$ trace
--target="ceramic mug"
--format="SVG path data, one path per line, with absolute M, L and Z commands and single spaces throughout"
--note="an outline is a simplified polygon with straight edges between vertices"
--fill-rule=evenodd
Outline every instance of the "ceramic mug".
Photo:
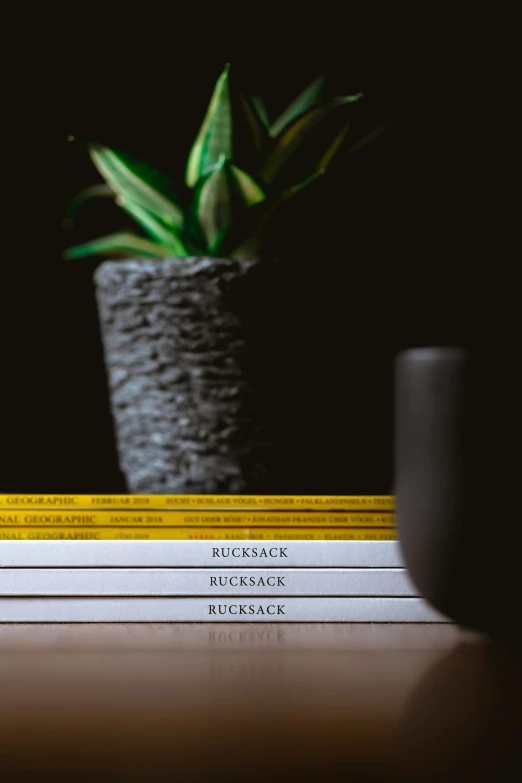
M 515 419 L 521 404 L 518 362 L 499 351 L 473 353 L 461 347 L 427 347 L 407 350 L 396 356 L 395 377 L 394 491 L 396 495 L 398 533 L 405 564 L 417 588 L 429 603 L 462 626 L 498 637 L 520 638 L 520 614 L 522 558 L 518 557 L 518 518 L 522 513 L 522 491 L 519 498 L 516 487 L 520 482 L 519 442 L 515 433 Z

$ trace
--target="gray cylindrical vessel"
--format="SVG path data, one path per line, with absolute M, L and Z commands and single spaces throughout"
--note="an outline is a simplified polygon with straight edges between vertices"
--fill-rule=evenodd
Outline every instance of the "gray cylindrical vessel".
M 405 563 L 419 592 L 436 608 L 462 625 L 500 637 L 521 638 L 519 617 L 522 594 L 516 541 L 519 533 L 517 488 L 519 481 L 518 439 L 514 433 L 519 404 L 515 390 L 520 388 L 518 367 L 501 351 L 472 353 L 458 347 L 428 347 L 408 350 L 397 356 L 395 370 L 395 485 L 398 533 Z
M 266 442 L 257 399 L 249 374 L 249 368 L 255 363 L 254 348 L 247 337 L 242 319 L 234 305 L 241 285 L 259 267 L 259 262 L 194 257 L 182 258 L 103 262 L 95 272 L 96 292 L 119 459 L 130 493 L 241 493 L 256 489 L 266 470 Z

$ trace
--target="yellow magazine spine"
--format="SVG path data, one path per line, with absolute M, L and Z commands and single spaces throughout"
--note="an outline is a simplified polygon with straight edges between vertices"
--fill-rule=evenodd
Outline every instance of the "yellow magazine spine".
M 148 528 L 116 527 L 80 527 L 76 528 L 64 527 L 31 527 L 7 528 L 0 528 L 0 541 L 29 540 L 33 541 L 60 540 L 396 540 L 396 531 L 390 528 L 359 529 L 353 528 L 309 528 L 305 529 L 285 528 L 184 528 L 154 527 Z
M 367 512 L 287 512 L 231 511 L 227 512 L 213 511 L 195 511 L 189 512 L 180 510 L 133 512 L 125 510 L 86 510 L 80 511 L 10 510 L 0 510 L 0 526 L 99 526 L 164 526 L 245 527 L 348 527 L 394 527 L 396 514 L 388 512 L 383 513 Z
M 93 508 L 144 509 L 152 508 L 159 509 L 211 509 L 224 510 L 229 509 L 290 510 L 391 511 L 395 510 L 395 497 L 390 495 L 333 496 L 313 495 L 169 495 L 89 495 L 85 494 L 65 495 L 4 494 L 0 496 L 0 508 L 12 508 L 16 509 L 39 508 L 89 509 Z

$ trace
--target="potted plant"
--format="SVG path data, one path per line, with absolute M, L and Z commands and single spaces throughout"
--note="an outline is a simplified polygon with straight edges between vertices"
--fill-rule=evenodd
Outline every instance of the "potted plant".
M 89 197 L 109 194 L 139 225 L 144 235 L 117 233 L 67 250 L 65 258 L 75 259 L 96 254 L 119 259 L 103 261 L 95 272 L 96 292 L 120 465 L 132 493 L 242 493 L 267 490 L 270 445 L 266 426 L 267 418 L 253 380 L 256 370 L 256 330 L 248 327 L 248 315 L 264 280 L 276 281 L 279 262 L 267 253 L 265 240 L 272 217 L 282 205 L 322 176 L 352 128 L 352 108 L 362 94 L 323 100 L 323 79 L 315 79 L 273 123 L 259 98 L 246 98 L 226 66 L 216 84 L 203 123 L 189 154 L 183 187 L 176 193 L 169 179 L 128 153 L 91 142 L 86 145 L 91 158 L 106 183 L 87 190 L 74 201 L 74 210 Z M 348 149 L 356 150 L 376 134 L 355 139 Z

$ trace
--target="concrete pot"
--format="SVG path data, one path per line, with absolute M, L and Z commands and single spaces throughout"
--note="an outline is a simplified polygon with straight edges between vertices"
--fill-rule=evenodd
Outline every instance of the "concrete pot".
M 193 257 L 131 261 L 106 261 L 95 272 L 96 293 L 120 465 L 131 493 L 244 493 L 261 489 L 266 471 L 266 437 L 250 370 L 256 364 L 255 347 L 249 340 L 242 313 L 248 312 L 248 298 L 256 295 L 251 286 L 261 266 L 260 262 Z

